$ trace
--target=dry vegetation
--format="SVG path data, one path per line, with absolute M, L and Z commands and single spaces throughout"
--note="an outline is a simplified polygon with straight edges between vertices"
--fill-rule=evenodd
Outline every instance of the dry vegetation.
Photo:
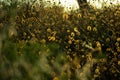
M 23 4 L 18 7 L 13 6 L 9 7 L 4 5 L 3 8 L 0 8 L 0 48 L 1 46 L 0 53 L 0 79 L 3 80 L 41 80 L 114 80 L 120 80 L 120 23 L 120 6 L 116 6 L 108 8 L 104 8 L 101 10 L 94 9 L 90 6 L 84 7 L 77 12 L 65 13 L 63 12 L 63 8 L 55 6 L 51 8 L 49 7 L 44 8 L 44 6 L 32 6 L 28 4 Z

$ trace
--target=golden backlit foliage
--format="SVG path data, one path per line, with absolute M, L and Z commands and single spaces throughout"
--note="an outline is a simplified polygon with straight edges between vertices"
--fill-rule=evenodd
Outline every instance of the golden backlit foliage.
M 116 71 L 119 70 L 120 72 L 120 68 L 114 69 L 113 70 L 113 65 L 115 66 L 119 66 L 119 63 L 114 65 L 114 61 L 118 61 L 120 56 L 119 52 L 120 52 L 119 38 L 120 36 L 120 11 L 119 6 L 110 8 L 105 8 L 102 10 L 96 10 L 89 8 L 92 10 L 83 9 L 82 11 L 82 9 L 76 13 L 72 12 L 71 14 L 65 13 L 63 13 L 63 9 L 59 7 L 47 8 L 42 8 L 44 7 L 39 8 L 35 7 L 36 8 L 32 8 L 28 5 L 24 5 L 24 6 L 20 8 L 16 17 L 16 26 L 18 34 L 17 39 L 18 41 L 23 40 L 29 41 L 29 40 L 33 38 L 33 37 L 38 39 L 37 42 L 44 43 L 54 42 L 58 43 L 61 47 L 62 49 L 66 51 L 68 61 L 72 62 L 74 69 L 78 69 L 84 66 L 85 62 L 86 62 L 86 58 L 88 58 L 87 60 L 90 61 L 94 58 L 99 55 L 106 55 L 107 57 L 108 62 L 104 61 L 100 64 L 100 63 L 93 64 L 96 65 L 93 70 L 94 75 L 92 76 L 96 79 L 94 80 L 100 79 L 104 79 L 104 74 L 108 76 L 118 76 L 120 73 Z M 58 80 L 57 76 L 52 80 Z M 106 70 L 107 71 L 111 74 L 107 75 Z M 84 41 L 86 43 L 83 45 Z M 108 51 L 109 47 L 111 49 Z M 113 54 L 117 53 L 116 54 L 116 55 Z M 77 57 L 75 55 L 76 53 Z M 78 59 L 76 58 L 79 57 Z M 110 66 L 109 68 L 107 67 Z
M 77 77 L 76 79 L 76 74 L 80 76 L 81 76 L 85 73 L 87 73 L 87 68 L 83 66 L 92 67 L 89 65 L 85 65 L 86 63 L 91 62 L 95 59 L 95 63 L 93 63 L 93 66 L 91 70 L 92 74 L 91 76 L 96 80 L 103 80 L 110 79 L 119 80 L 120 70 L 120 6 L 113 7 L 109 8 L 105 8 L 102 10 L 93 9 L 89 7 L 82 9 L 77 12 L 65 13 L 63 12 L 63 8 L 55 6 L 51 8 L 52 7 L 42 7 L 32 6 L 28 4 L 22 4 L 24 5 L 18 7 L 17 9 L 17 13 L 15 17 L 15 28 L 18 34 L 11 38 L 15 41 L 15 42 L 20 44 L 23 43 L 27 44 L 29 46 L 28 42 L 32 42 L 44 45 L 44 44 L 55 43 L 59 45 L 59 49 L 65 52 L 66 54 L 65 58 L 67 59 L 66 64 L 63 65 L 61 73 L 59 73 L 59 69 L 56 71 L 51 72 L 53 80 L 58 80 L 62 79 L 62 76 L 66 76 L 69 77 L 65 80 L 69 79 L 73 80 L 73 79 L 77 80 L 82 78 Z M 3 15 L 4 12 L 0 12 L 2 16 L 1 18 L 0 16 L 0 30 L 4 29 L 4 25 L 10 21 L 10 17 L 8 13 Z M 49 63 L 54 63 L 57 58 L 53 56 L 57 55 L 56 54 L 49 57 L 47 58 L 51 58 L 48 60 L 52 62 Z M 49 69 L 50 68 L 48 64 L 44 64 L 45 67 Z M 20 50 L 18 54 L 22 55 L 23 54 Z M 81 69 L 85 69 L 84 71 L 78 72 Z M 43 53 L 39 52 L 38 52 L 40 56 Z M 23 49 L 24 46 L 19 49 L 19 50 Z M 47 53 L 51 50 L 47 49 Z M 55 69 L 60 67 L 55 66 Z M 5 10 L 0 10 L 3 11 Z M 53 44 L 52 47 L 54 46 Z

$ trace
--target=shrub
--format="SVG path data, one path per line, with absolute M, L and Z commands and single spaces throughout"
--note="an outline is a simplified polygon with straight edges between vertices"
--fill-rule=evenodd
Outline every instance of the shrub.
M 37 78 L 40 79 L 44 80 L 51 79 L 55 80 L 56 79 L 69 79 L 73 80 L 79 79 L 77 80 L 93 79 L 98 80 L 96 79 L 104 80 L 108 79 L 110 80 L 115 79 L 113 80 L 118 80 L 119 78 L 119 74 L 120 68 L 119 59 L 120 53 L 119 55 L 120 50 L 119 46 L 120 38 L 119 18 L 120 14 L 119 13 L 120 11 L 119 6 L 115 6 L 110 8 L 105 8 L 101 10 L 94 9 L 88 6 L 82 9 L 77 12 L 71 12 L 70 14 L 66 13 L 63 12 L 63 8 L 55 6 L 51 8 L 47 7 L 40 7 L 34 6 L 27 4 L 22 4 L 22 6 L 17 7 L 17 13 L 15 16 L 15 20 L 12 18 L 12 22 L 10 17 L 14 17 L 14 16 L 10 16 L 10 14 L 4 14 L 4 17 L 1 13 L 2 16 L 0 20 L 2 21 L 0 27 L 2 24 L 1 31 L 2 36 L 4 32 L 4 30 L 7 32 L 5 40 L 4 39 L 0 40 L 4 42 L 0 45 L 2 45 L 1 54 L 1 56 L 0 54 L 2 64 L 0 70 L 3 72 L 0 72 L 0 76 L 2 80 L 11 79 L 23 79 L 25 80 L 30 79 L 32 80 Z M 17 34 L 18 35 L 13 35 L 9 36 L 9 29 L 13 31 L 16 30 Z M 4 11 L 8 11 L 9 13 L 9 7 L 5 7 L 5 9 L 1 9 L 4 13 Z M 5 23 L 10 24 L 16 28 L 7 27 L 9 26 L 8 24 L 5 28 Z M 7 70 L 5 69 L 9 69 L 7 73 L 2 73 Z M 19 73 L 17 74 L 14 72 L 18 71 Z M 11 22 L 15 23 L 14 26 Z M 7 68 L 6 65 L 10 65 Z M 7 76 L 4 77 L 3 74 Z M 12 65 L 10 64 L 13 63 Z

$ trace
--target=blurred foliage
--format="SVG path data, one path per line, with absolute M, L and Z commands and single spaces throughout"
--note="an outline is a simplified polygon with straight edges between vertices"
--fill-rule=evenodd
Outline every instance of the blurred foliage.
M 11 3 L 11 6 L 6 5 L 3 3 L 0 9 L 0 48 L 1 46 L 0 53 L 0 80 L 57 80 L 93 80 L 120 80 L 120 37 L 120 6 L 116 6 L 107 8 L 105 7 L 101 10 L 95 9 L 87 5 L 78 11 L 71 11 L 71 13 L 64 13 L 63 8 L 55 6 L 51 7 L 37 6 L 28 4 L 24 4 L 17 6 L 17 3 Z

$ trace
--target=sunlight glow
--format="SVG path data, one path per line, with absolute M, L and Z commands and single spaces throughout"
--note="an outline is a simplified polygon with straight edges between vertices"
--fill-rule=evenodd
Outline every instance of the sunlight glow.
M 64 10 L 67 11 L 75 10 L 79 9 L 79 6 L 77 0 L 44 0 L 44 1 L 46 4 L 46 6 L 51 6 L 55 5 L 64 7 Z
M 113 5 L 120 5 L 120 0 L 87 0 L 87 2 L 91 5 L 96 8 L 101 9 L 101 8 L 107 6 L 105 7 L 109 7 Z
M 36 2 L 39 6 L 40 2 L 42 2 L 46 5 L 44 6 L 50 7 L 55 6 L 53 5 L 64 7 L 64 11 L 67 12 L 71 11 L 71 10 L 75 11 L 75 10 L 79 9 L 79 5 L 77 1 L 78 0 L 19 0 L 17 1 L 21 3 L 26 3 L 30 2 L 32 5 L 34 1 L 35 1 L 35 4 Z M 109 7 L 113 5 L 111 4 L 116 5 L 120 5 L 120 0 L 87 0 L 88 4 L 94 7 L 95 8 L 102 9 L 100 8 L 107 6 L 105 7 Z M 10 5 L 11 1 L 12 0 L 0 0 L 0 2 L 4 2 L 8 5 Z

